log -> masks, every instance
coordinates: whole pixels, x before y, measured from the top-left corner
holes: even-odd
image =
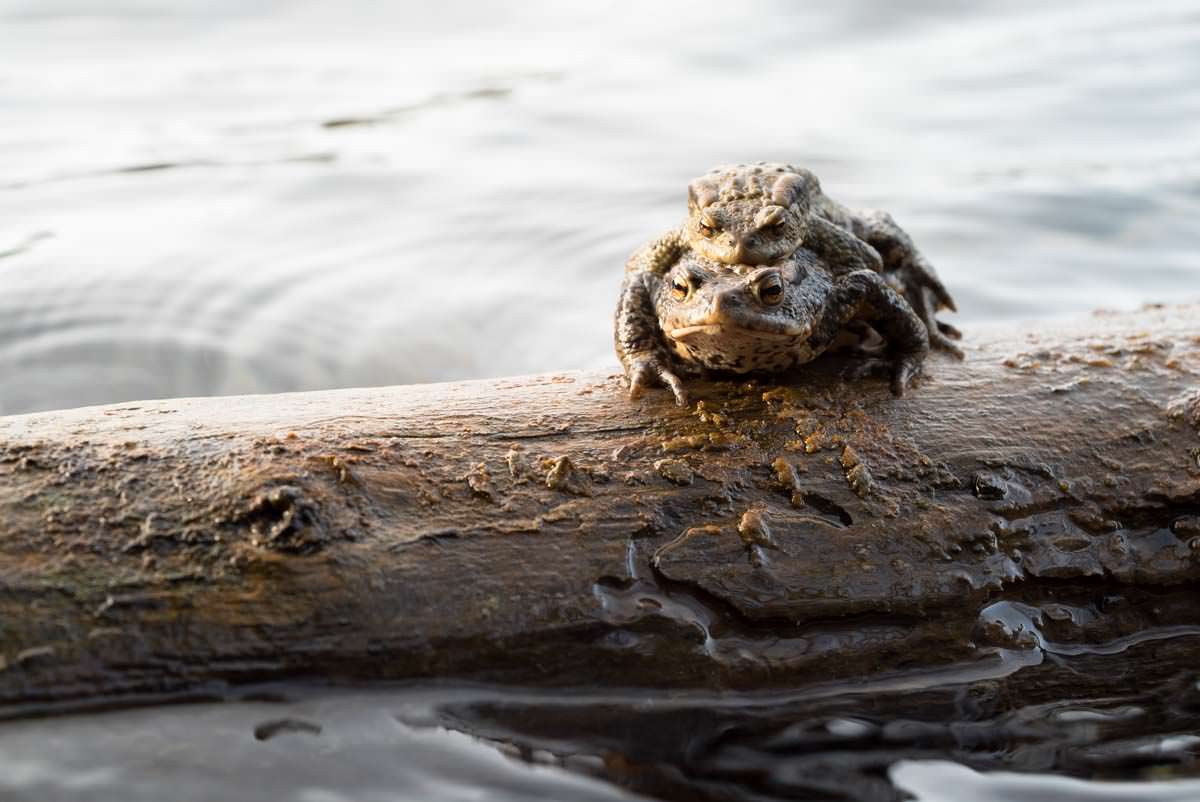
[[[278,679],[367,680],[440,677],[542,686],[613,685],[658,688],[790,688],[924,667],[975,665],[1000,675],[1035,661],[1048,648],[1200,634],[1200,434],[1200,305],[1100,314],[1076,323],[982,329],[966,341],[966,362],[934,357],[912,392],[896,400],[882,381],[843,381],[836,360],[823,360],[787,382],[719,381],[696,384],[691,407],[678,410],[665,392],[630,401],[616,373],[565,373],[497,380],[251,397],[164,400],[0,418],[0,715],[10,717],[121,702],[210,695],[230,686]],[[1200,639],[1186,637],[1177,649],[1194,664]],[[1106,613],[1102,598],[1117,591],[1128,603]]]

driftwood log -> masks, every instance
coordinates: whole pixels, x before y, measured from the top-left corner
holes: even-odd
[[[908,396],[895,400],[882,381],[844,382],[833,360],[789,383],[719,382],[698,385],[691,408],[678,409],[664,392],[631,402],[617,375],[572,373],[448,384],[271,396],[157,401],[0,418],[0,710],[8,717],[104,703],[201,695],[230,684],[296,678],[351,680],[448,677],[539,685],[746,688],[793,687],[843,677],[881,676],[916,665],[989,664],[1052,651],[1200,633],[1200,355],[1200,306],[1172,306],[1025,329],[991,328],[969,338],[965,363],[936,358]],[[1114,590],[1128,602],[1099,614]],[[1193,658],[1200,639],[1184,637]]]

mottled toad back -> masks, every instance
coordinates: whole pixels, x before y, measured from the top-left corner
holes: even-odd
[[[817,179],[809,172],[788,166],[764,164],[760,165],[717,168],[690,183],[688,189],[688,217],[684,225],[686,242],[699,254],[718,263],[758,265],[771,263],[790,255],[808,238],[813,201],[821,194]]]
[[[627,273],[617,313],[616,345],[635,397],[648,385],[660,382],[670,387],[680,405],[687,402],[680,374],[706,369],[744,373],[753,371],[776,372],[806,363],[827,350],[853,320],[868,321],[888,342],[892,354],[887,363],[894,392],[901,395],[924,361],[929,347],[925,327],[909,307],[876,272],[864,269],[837,276],[812,252],[802,248],[771,266],[726,265],[687,251],[663,273],[640,269]]]

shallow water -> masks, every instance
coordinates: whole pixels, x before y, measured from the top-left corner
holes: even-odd
[[[962,802],[1191,802],[1200,797],[1200,778],[1168,779],[1200,749],[1196,676],[1169,692],[1132,683],[1126,692],[1089,699],[1067,690],[1063,702],[1020,704],[993,719],[982,712],[999,694],[995,681],[1039,666],[1047,654],[1034,650],[955,669],[942,668],[794,691],[741,694],[615,690],[548,691],[468,685],[387,686],[368,691],[279,685],[241,691],[223,702],[12,722],[0,725],[0,797],[15,802],[188,802],[214,799],[315,802],[441,802],[547,800],[590,802],[643,799],[755,801],[821,798],[865,802]],[[1055,760],[1102,777],[1127,776],[1140,767],[1152,779],[1139,783],[1075,779],[1035,773]],[[948,758],[988,766],[1025,767],[1026,773],[973,770]],[[1098,665],[1075,665],[1087,677]],[[947,711],[959,720],[943,724]]]
[[[0,414],[142,398],[418,382],[613,364],[610,317],[624,258],[640,243],[683,218],[685,180],[715,164],[752,159],[789,160],[812,166],[835,198],[891,211],[933,259],[959,302],[962,322],[1069,314],[1200,294],[1200,146],[1200,5],[1196,2],[852,2],[803,6],[765,0],[700,6],[679,2],[575,4],[543,2],[340,3],[185,1],[0,0]]]
[[[934,261],[959,302],[961,323],[1056,316],[1200,295],[1200,2],[851,2],[805,6],[768,0],[740,3],[369,2],[0,0],[0,414],[131,399],[417,382],[612,365],[610,313],[627,253],[683,216],[685,180],[717,163],[758,159],[797,161],[814,169],[835,198],[892,212]],[[481,691],[490,708],[443,689],[368,692],[298,691],[291,702],[176,707],[12,723],[0,727],[0,796],[31,800],[205,798],[336,800],[623,799],[627,794],[599,781],[605,749],[580,726],[596,711],[579,700],[572,760],[516,725],[546,705],[499,705],[510,691]],[[1105,784],[1027,774],[986,773],[909,753],[872,752],[866,791],[893,784],[922,800],[1189,800],[1200,798],[1197,782]],[[723,757],[786,785],[795,780],[766,723]],[[851,738],[868,705],[852,693],[819,722]],[[1195,750],[1194,731],[1152,731],[1130,748]],[[610,703],[630,731],[644,726],[647,699],[627,696]],[[689,744],[695,721],[677,701],[657,720]],[[1073,712],[1092,722],[1124,714],[1127,703],[1093,699]],[[254,728],[284,718],[318,724],[320,733],[298,724],[259,741]],[[478,743],[455,729],[496,736]]]

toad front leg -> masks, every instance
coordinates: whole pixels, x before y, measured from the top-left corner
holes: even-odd
[[[833,342],[842,328],[853,319],[861,319],[871,323],[887,341],[891,357],[887,364],[891,377],[891,387],[894,394],[900,396],[919,372],[930,348],[928,332],[924,324],[907,302],[894,291],[880,275],[867,270],[859,270],[838,278],[810,340],[816,350],[821,350]],[[866,368],[873,368],[874,364],[868,363]]]
[[[657,274],[642,271],[628,273],[622,285],[616,314],[614,335],[616,350],[630,385],[630,397],[636,399],[646,387],[661,383],[670,389],[678,405],[687,405],[687,395],[681,380],[676,374],[673,360],[665,348],[653,301],[656,284],[662,280]]]

